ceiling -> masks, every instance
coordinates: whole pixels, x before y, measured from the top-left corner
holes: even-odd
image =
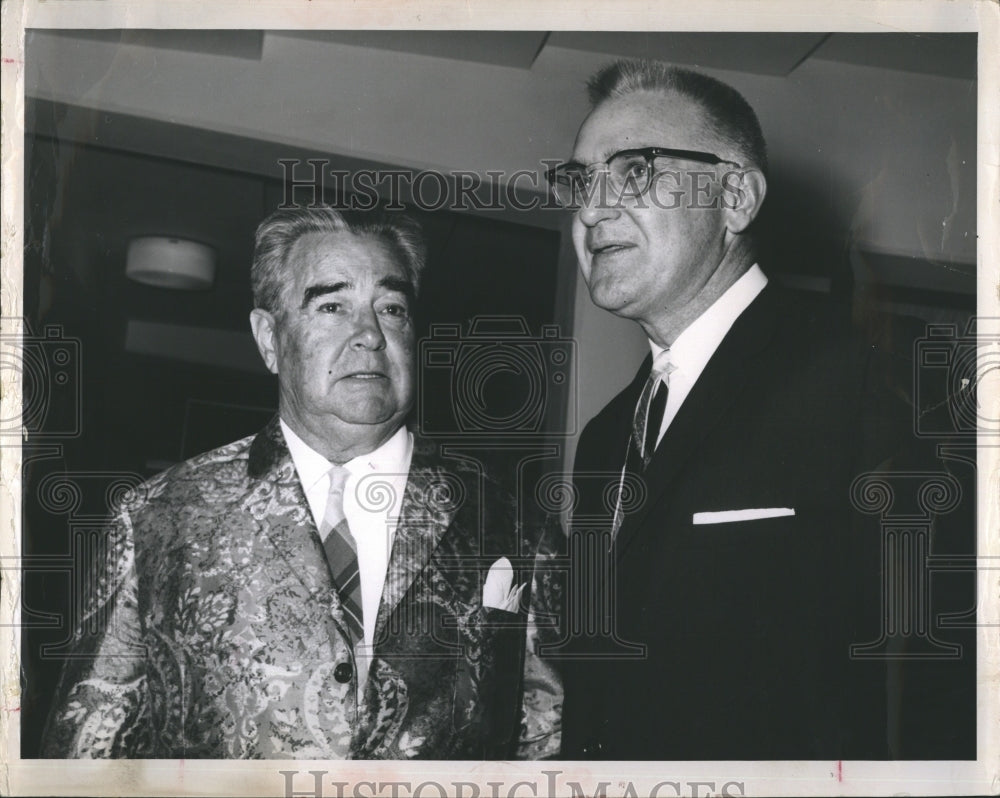
[[[975,33],[942,36],[916,33],[873,34],[857,33],[748,33],[543,31],[287,30],[274,32],[289,38],[429,56],[529,70],[545,48],[553,47],[618,57],[653,58],[679,64],[776,76],[787,76],[808,58],[966,79],[976,78]],[[192,52],[200,52],[261,61],[266,33],[256,30],[133,29],[129,30],[78,30],[57,32],[64,37]]]

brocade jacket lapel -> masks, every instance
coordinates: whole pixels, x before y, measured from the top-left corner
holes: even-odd
[[[243,504],[254,517],[264,519],[263,530],[271,541],[277,554],[288,567],[289,576],[299,580],[311,594],[329,603],[333,607],[332,619],[345,640],[351,639],[339,596],[328,569],[321,539],[276,415],[253,441],[248,455],[247,472],[254,487]]]
[[[446,471],[428,455],[415,447],[395,533],[375,627],[375,640],[383,639],[386,622],[416,578],[428,564],[435,549],[455,517],[455,503],[450,500],[464,492],[456,477]]]

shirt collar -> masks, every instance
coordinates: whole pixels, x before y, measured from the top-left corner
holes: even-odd
[[[698,376],[736,320],[766,286],[768,279],[758,265],[754,264],[721,296],[679,335],[670,348],[670,361],[676,370],[686,374]],[[649,339],[649,341],[654,360],[664,349]]]
[[[345,468],[353,474],[358,475],[370,472],[389,474],[406,473],[412,456],[413,440],[412,434],[403,425],[389,439],[376,449],[371,452],[356,457],[344,464]]]
[[[354,475],[375,471],[382,473],[405,473],[408,467],[413,445],[412,434],[403,425],[387,441],[371,452],[356,457],[344,464],[345,468]],[[297,471],[304,487],[307,492],[321,480],[327,476],[333,464],[303,441],[283,420],[279,419],[281,428]]]

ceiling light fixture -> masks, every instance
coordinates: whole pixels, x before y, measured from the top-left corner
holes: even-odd
[[[128,246],[126,261],[126,274],[130,279],[151,286],[185,290],[206,290],[213,286],[216,268],[216,254],[213,248],[193,241],[172,237],[145,236],[131,239]]]

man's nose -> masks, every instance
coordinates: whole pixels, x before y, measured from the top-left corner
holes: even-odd
[[[355,319],[355,323],[352,341],[352,345],[356,348],[377,350],[385,347],[386,340],[381,327],[378,316],[373,309],[361,310]]]
[[[581,204],[576,213],[581,223],[588,227],[592,227],[605,219],[616,218],[621,214],[620,200],[617,193],[608,184],[606,178],[595,174],[595,181],[588,192],[581,198]]]

